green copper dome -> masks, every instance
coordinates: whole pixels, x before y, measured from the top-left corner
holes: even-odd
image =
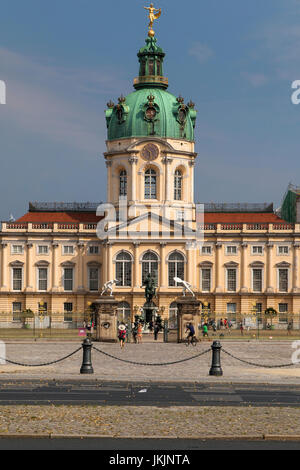
[[[194,103],[190,102],[186,105],[182,97],[177,98],[166,90],[168,86],[168,80],[163,75],[163,60],[165,55],[161,48],[156,45],[156,38],[147,38],[145,47],[141,48],[138,54],[140,65],[139,77],[134,80],[135,91],[126,97],[121,96],[118,100],[117,106],[112,101],[107,104],[106,117],[108,132],[108,140],[135,137],[146,137],[153,136],[165,138],[171,138],[183,140],[194,141],[194,130],[196,118],[196,112],[194,108]]]

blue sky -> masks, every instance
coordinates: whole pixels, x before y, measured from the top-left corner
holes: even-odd
[[[143,45],[147,34],[146,1],[137,0],[102,2],[95,0],[2,0],[0,19],[0,78],[7,84],[7,105],[0,105],[1,153],[0,220],[7,220],[11,213],[17,218],[27,211],[28,201],[104,201],[106,197],[106,169],[102,155],[105,150],[106,130],[104,112],[107,102],[132,91],[132,80],[138,73],[137,51]],[[273,202],[277,208],[289,182],[300,185],[299,131],[300,127],[300,107],[291,104],[291,83],[300,79],[300,0],[203,0],[199,1],[159,0],[155,6],[162,7],[163,13],[155,27],[159,45],[166,51],[165,72],[169,79],[169,91],[195,101],[198,112],[196,135],[196,149],[199,154],[196,169],[195,196],[196,202]]]

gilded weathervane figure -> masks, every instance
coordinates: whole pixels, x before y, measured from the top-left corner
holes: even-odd
[[[152,28],[153,28],[154,21],[160,17],[161,15],[161,8],[159,9],[154,8],[154,4],[152,3],[151,2],[150,7],[143,7],[147,10],[149,10],[149,15],[148,17],[150,21],[149,25],[149,29],[148,36],[150,37],[154,37],[155,33]]]

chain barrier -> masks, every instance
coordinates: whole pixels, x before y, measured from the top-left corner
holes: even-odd
[[[222,347],[222,352],[223,352],[229,356],[241,362],[254,366],[262,368],[277,368],[290,367],[296,365],[293,363],[277,365],[264,365],[250,362],[239,358],[230,353],[224,349]]]
[[[0,358],[0,360],[16,365],[22,366],[25,367],[41,367],[50,365],[61,362],[74,355],[82,349],[82,347],[80,347],[80,348],[64,357],[57,360],[46,363],[36,364],[26,364],[17,362],[2,358]]]
[[[123,362],[136,365],[147,366],[164,366],[176,364],[188,361],[199,357],[211,351],[211,348],[208,349],[196,355],[192,356],[191,357],[179,360],[165,363],[145,363],[132,361],[119,358],[108,353],[98,349],[95,347],[93,347],[94,350],[113,359]]]

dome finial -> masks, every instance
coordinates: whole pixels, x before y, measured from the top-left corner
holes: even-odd
[[[149,28],[148,35],[151,39],[152,38],[155,36],[155,33],[153,29],[153,22],[161,16],[161,9],[162,8],[158,9],[155,8],[153,2],[152,4],[151,2],[150,7],[144,7],[144,9],[149,10],[149,15],[148,17],[150,21],[149,23],[148,30]]]

